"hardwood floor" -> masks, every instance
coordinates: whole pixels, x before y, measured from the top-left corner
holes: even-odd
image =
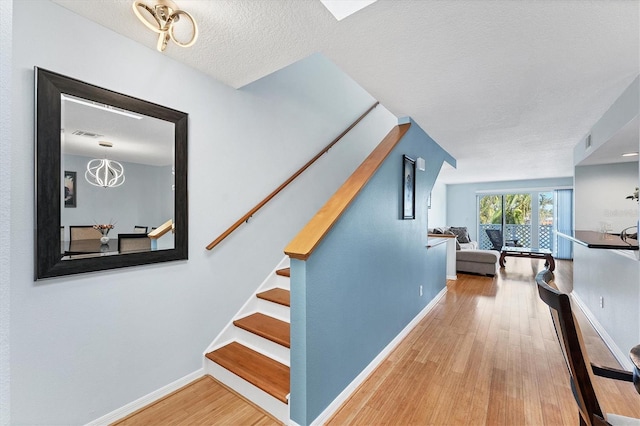
[[[119,426],[166,425],[181,426],[204,425],[273,425],[280,424],[277,420],[244,399],[228,388],[209,376],[204,376],[164,398],[136,412],[113,424]]]
[[[541,260],[509,258],[506,267],[494,278],[458,274],[458,280],[449,282],[447,294],[326,424],[335,425],[578,425],[577,409],[570,390],[567,373],[547,308],[538,298],[534,280],[535,273],[543,266]],[[191,425],[222,425],[277,424],[277,422],[212,379],[207,378],[199,380],[168,397],[126,418],[122,425],[162,424]],[[640,397],[629,383],[596,378],[606,411],[640,418]],[[583,316],[577,313],[592,361],[611,366],[618,365],[601,340]],[[566,292],[572,287],[572,262],[556,261],[556,283]]]
[[[458,280],[448,282],[448,293],[439,303],[339,410],[327,424],[334,425],[400,424],[405,425],[575,425],[579,423],[577,409],[569,386],[568,375],[553,328],[548,308],[539,300],[533,278],[543,263],[539,260],[510,258],[495,279],[459,274]],[[640,398],[632,384],[597,378],[604,405],[610,412],[640,418]],[[619,366],[588,323],[581,325],[592,361],[612,366]],[[572,262],[558,260],[555,277],[561,287],[570,285]]]

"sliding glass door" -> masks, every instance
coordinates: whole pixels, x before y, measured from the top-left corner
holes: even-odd
[[[528,247],[532,247],[532,198],[531,194],[521,193],[516,194],[507,194],[503,195],[504,205],[504,219],[505,226],[503,234],[504,239],[513,241],[518,245]]]
[[[548,249],[554,251],[554,217],[555,213],[554,194],[553,190],[546,192],[538,192],[538,236],[539,240],[538,247]]]
[[[496,229],[501,231],[503,236],[503,243],[507,240],[512,240],[523,246],[531,246],[531,219],[532,211],[531,194],[523,193],[516,194],[495,194],[480,196],[478,200],[479,212],[479,243],[481,248],[486,249],[490,249],[492,245],[486,233],[486,229]]]
[[[555,232],[559,226],[562,231],[571,235],[572,211],[572,189],[564,190],[533,191],[526,193],[505,193],[478,195],[478,239],[481,249],[491,249],[492,245],[486,233],[486,229],[496,229],[502,231],[503,241],[516,241],[518,245],[525,247],[533,247],[551,250],[554,256],[563,259],[572,259],[571,245],[564,240],[558,239]]]
[[[555,224],[554,222],[555,229],[568,235],[573,235],[573,189],[565,189],[563,190],[556,190],[554,193],[555,209],[554,214]],[[554,233],[554,240],[555,244],[554,257],[561,259],[573,259],[573,243],[565,238],[559,238]]]
[[[487,235],[486,230],[490,229],[494,229],[502,231],[503,227],[503,201],[501,195],[487,195],[478,197],[478,207],[479,229],[478,238],[480,249],[492,249],[492,244]]]

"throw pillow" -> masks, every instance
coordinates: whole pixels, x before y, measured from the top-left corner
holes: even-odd
[[[470,239],[469,234],[466,227],[450,227],[449,230],[454,233],[457,237],[458,241],[461,243],[469,243]]]

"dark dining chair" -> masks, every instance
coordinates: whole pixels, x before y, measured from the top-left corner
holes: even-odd
[[[503,246],[519,246],[517,242],[519,240],[504,240],[503,237],[502,231],[497,229],[485,229],[487,235],[492,245],[492,250],[501,251]]]
[[[91,225],[85,226],[75,226],[71,225],[73,226],[69,226],[70,232],[70,241],[79,240],[88,240],[99,239],[102,237],[102,233]]]
[[[148,227],[146,226],[140,226],[136,225],[135,227],[134,225],[134,233],[140,233],[147,234],[148,230]]]
[[[542,270],[536,277],[538,292],[541,300],[549,306],[554,326],[561,350],[568,369],[571,388],[579,409],[580,425],[607,425],[628,424],[638,420],[618,415],[606,413],[602,406],[602,401],[598,399],[597,391],[594,385],[594,374],[602,377],[633,382],[633,373],[626,371],[595,365],[590,362],[585,347],[579,325],[572,311],[569,296],[559,291],[553,281],[553,274],[547,270]]]
[[[151,250],[151,239],[144,233],[125,233],[121,234],[118,234],[118,252],[122,253],[143,252]]]

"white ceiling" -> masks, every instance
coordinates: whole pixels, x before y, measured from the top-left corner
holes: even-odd
[[[188,64],[233,87],[238,88],[318,51],[323,53],[397,116],[410,116],[458,161],[458,170],[444,169],[440,179],[448,183],[508,180],[567,176],[573,175],[573,148],[640,72],[640,0],[381,0],[338,22],[318,0],[176,0],[179,7],[192,14],[200,26],[200,36],[195,46],[183,50],[170,42],[164,54]],[[156,35],[144,27],[133,14],[130,0],[53,1],[155,50]]]
[[[141,114],[134,114],[137,119],[72,102],[64,101],[62,105],[62,124],[61,141],[63,154],[77,155],[94,158],[108,158],[112,160],[156,166],[166,166],[173,165],[175,130],[174,123]],[[108,142],[113,145],[109,148],[105,148],[99,145],[100,142]],[[66,94],[66,98],[76,98]]]

